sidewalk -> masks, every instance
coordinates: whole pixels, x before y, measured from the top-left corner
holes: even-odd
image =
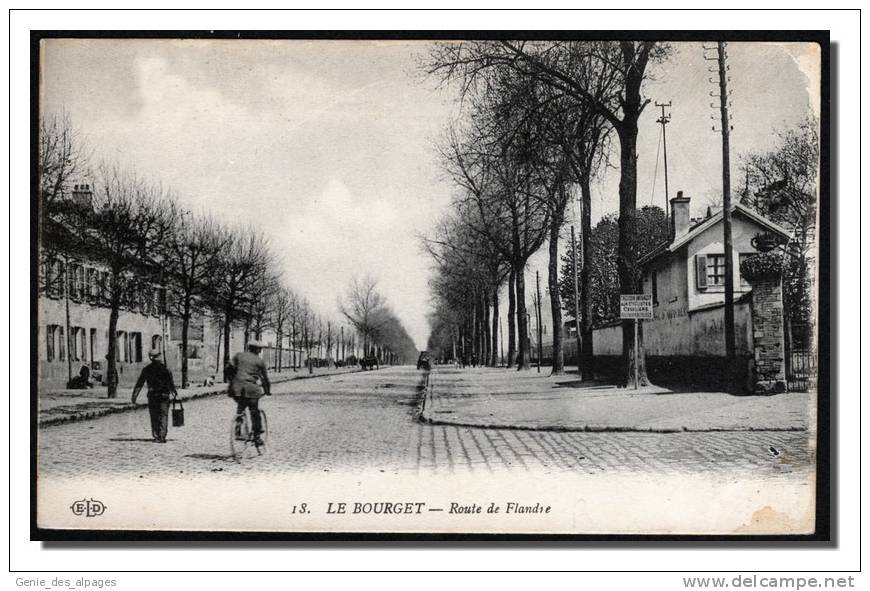
[[[123,412],[147,406],[146,388],[141,394],[136,405],[132,404],[130,400],[132,385],[119,387],[117,398],[107,399],[107,387],[100,387],[84,390],[74,390],[64,389],[43,391],[39,392],[39,410],[38,423],[40,427],[70,422],[92,419],[119,412]],[[269,373],[272,385],[293,380],[342,374],[360,371],[357,367],[346,367],[329,369],[315,368],[311,375],[306,368],[301,368],[296,372],[289,370]],[[227,386],[221,382],[211,386],[200,386],[183,389],[178,389],[178,396],[182,401],[186,401],[213,395],[225,395]]]
[[[439,367],[430,372],[429,383],[420,418],[428,423],[495,428],[565,431],[637,431],[652,432],[773,430],[782,431],[804,431],[815,427],[815,393],[789,393],[773,396],[735,396],[721,392],[677,392],[658,387],[647,387],[636,390],[615,387],[604,383],[582,383],[574,372],[554,377],[549,376],[549,368],[542,368],[540,375],[535,369],[525,372],[494,368],[459,369]]]

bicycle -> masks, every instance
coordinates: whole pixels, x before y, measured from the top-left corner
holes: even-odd
[[[260,434],[261,444],[257,445],[247,412],[243,409],[234,414],[231,424],[230,433],[230,441],[231,453],[234,459],[238,464],[242,458],[252,456],[254,448],[258,455],[263,455],[266,449],[266,445],[268,438],[268,426],[267,417],[265,411],[259,410],[262,428],[262,433]]]

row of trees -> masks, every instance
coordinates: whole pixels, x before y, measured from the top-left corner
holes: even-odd
[[[619,295],[643,292],[638,259],[670,238],[666,214],[659,207],[637,207],[637,122],[651,100],[643,93],[650,66],[667,58],[671,48],[664,43],[620,41],[479,41],[439,44],[421,63],[427,73],[443,84],[459,86],[464,116],[448,129],[439,147],[445,171],[456,187],[451,210],[423,242],[435,262],[430,348],[495,366],[499,330],[499,292],[507,285],[507,367],[529,367],[527,298],[524,272],[528,259],[547,242],[549,258],[547,284],[551,304],[553,373],[563,372],[562,309],[575,316],[574,295],[578,296],[581,340],[580,373],[584,379],[594,377],[592,324],[618,319]],[[817,121],[811,118],[796,128],[779,132],[779,143],[771,151],[742,154],[746,181],[741,201],[792,231],[784,268],[786,320],[809,326],[812,314],[811,276],[819,150]],[[591,226],[591,185],[605,167],[619,163],[619,210]],[[559,242],[570,198],[580,192],[580,241],[578,248],[579,290],[574,286],[572,245],[560,261]],[[630,320],[622,324],[622,383],[634,374],[634,332]],[[638,373],[640,384],[647,384],[642,328],[639,333]]]
[[[572,41],[568,42],[482,41],[439,44],[423,63],[427,72],[445,84],[458,83],[465,108],[464,123],[450,130],[441,149],[445,167],[458,188],[453,212],[426,243],[436,260],[434,336],[444,333],[444,326],[456,321],[462,347],[471,333],[470,346],[492,362],[486,343],[494,340],[495,326],[487,330],[488,311],[505,279],[508,283],[508,367],[529,368],[525,272],[527,260],[547,242],[549,246],[548,284],[553,327],[562,327],[558,244],[573,186],[578,186],[581,198],[581,266],[580,291],[582,350],[580,365],[583,378],[592,378],[591,215],[591,183],[610,160],[614,138],[619,149],[620,186],[616,266],[620,293],[639,292],[636,188],[638,119],[649,101],[642,93],[649,65],[667,57],[668,45],[651,42]],[[623,379],[633,373],[633,332],[628,322],[623,328]],[[563,372],[561,329],[553,330],[553,373]],[[647,382],[642,354],[639,367],[642,382]],[[482,267],[497,270],[489,275],[479,273]],[[477,279],[472,285],[462,280],[469,275]],[[449,309],[453,317],[442,315]]]
[[[250,338],[261,339],[265,331],[274,331],[277,351],[275,366],[282,369],[284,344],[291,350],[289,364],[297,368],[297,350],[304,350],[309,360],[316,353],[331,358],[358,350],[354,331],[346,335],[338,322],[318,316],[308,301],[295,292],[281,275],[279,260],[266,237],[254,228],[225,226],[208,216],[195,215],[181,207],[170,191],[117,166],[102,164],[92,167],[90,155],[66,116],[46,117],[40,125],[38,175],[40,262],[42,269],[67,268],[72,260],[91,261],[107,269],[100,274],[99,305],[109,308],[106,380],[110,397],[117,396],[117,326],[121,308],[128,300],[130,284],[159,285],[160,309],[181,323],[181,383],[188,384],[188,352],[191,321],[196,317],[210,317],[218,325],[223,340],[218,348],[224,368],[230,360],[230,337],[233,327],[243,327],[245,345]],[[382,301],[376,307],[378,323],[356,323],[352,314],[345,313],[362,338],[363,351],[367,356],[373,348],[382,359],[413,350],[413,343]],[[42,290],[57,291],[56,281],[67,286],[67,273],[42,272]],[[349,307],[356,294],[348,294]],[[73,184],[86,178],[88,183]]]

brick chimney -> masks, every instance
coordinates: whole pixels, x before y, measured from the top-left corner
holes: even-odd
[[[670,199],[671,209],[671,227],[672,237],[675,239],[688,232],[690,225],[690,197],[683,197],[683,191],[677,191],[677,197]]]

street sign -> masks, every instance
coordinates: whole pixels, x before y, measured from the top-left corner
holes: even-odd
[[[620,296],[620,319],[653,319],[653,313],[652,294],[624,294]]]

